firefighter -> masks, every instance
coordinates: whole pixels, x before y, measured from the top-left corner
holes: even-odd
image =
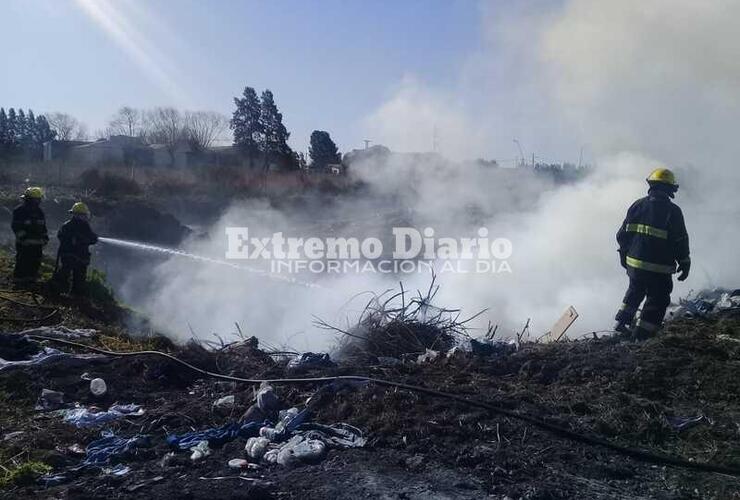
[[[90,212],[86,204],[77,201],[69,211],[72,215],[71,219],[64,223],[58,232],[58,238],[60,242],[57,265],[57,269],[52,279],[52,285],[54,290],[59,293],[66,293],[70,287],[70,275],[72,279],[71,294],[83,297],[86,293],[86,282],[87,268],[90,262],[89,246],[98,242],[98,237],[92,230],[89,223]]]
[[[33,284],[36,280],[43,253],[43,248],[49,241],[44,213],[40,206],[44,191],[39,187],[28,187],[22,196],[23,202],[13,210],[11,226],[16,238],[16,256],[14,272],[14,280],[17,286],[24,286]]]
[[[629,286],[617,315],[615,330],[637,339],[645,339],[655,334],[661,326],[666,310],[670,303],[670,294],[673,288],[672,273],[679,272],[678,280],[683,281],[688,277],[691,264],[689,253],[689,240],[681,209],[671,201],[679,187],[673,172],[665,168],[657,168],[646,179],[649,185],[648,196],[635,201],[628,211],[625,219],[617,234],[618,250],[621,264],[626,270],[629,280]],[[629,331],[642,300],[646,299],[633,331]]]

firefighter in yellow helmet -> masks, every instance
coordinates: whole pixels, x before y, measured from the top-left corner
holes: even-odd
[[[41,262],[44,247],[49,241],[44,213],[40,206],[44,191],[39,187],[29,187],[21,197],[23,202],[13,210],[11,227],[15,235],[16,255],[14,274],[14,280],[17,286],[23,286],[35,282]]]
[[[653,336],[660,328],[667,308],[670,303],[670,294],[673,288],[672,273],[680,273],[677,279],[681,282],[688,277],[691,263],[689,252],[689,239],[681,209],[671,201],[679,187],[673,172],[666,168],[657,168],[646,179],[649,185],[648,195],[632,204],[617,235],[621,265],[626,269],[629,280],[629,286],[620,309],[616,316],[617,323],[614,329],[638,340]],[[629,331],[642,300],[646,299],[640,316],[634,324],[634,329]]]
[[[69,211],[73,216],[64,223],[58,232],[58,238],[60,243],[56,270],[52,279],[52,288],[59,293],[65,293],[69,291],[70,285],[70,276],[72,279],[71,294],[83,297],[86,293],[86,282],[87,268],[90,262],[89,246],[97,243],[98,237],[92,230],[89,223],[90,212],[86,204],[82,202],[76,202]]]

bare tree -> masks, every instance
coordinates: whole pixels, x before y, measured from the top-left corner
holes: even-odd
[[[143,113],[138,109],[127,106],[124,106],[109,120],[108,129],[111,135],[125,135],[133,137],[140,137],[143,133]]]
[[[202,151],[208,148],[217,140],[222,139],[229,122],[226,116],[217,112],[207,111],[199,111],[195,112],[186,112],[185,116],[185,120],[187,131],[188,142],[191,148],[195,151]]]
[[[181,143],[188,140],[187,126],[186,121],[182,114],[176,108],[158,107],[144,113],[144,135],[150,144],[163,144],[170,155],[172,164],[174,165],[176,148]]]
[[[84,124],[69,114],[58,112],[54,112],[45,115],[48,122],[52,130],[56,131],[56,136],[57,140],[65,141],[78,140],[87,140],[88,137],[87,128]]]

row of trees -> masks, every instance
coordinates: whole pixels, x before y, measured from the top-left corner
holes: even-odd
[[[228,125],[228,119],[220,113],[209,111],[181,111],[171,107],[161,107],[145,110],[124,106],[112,117],[102,135],[108,137],[115,135],[123,135],[141,138],[146,144],[163,144],[172,155],[179,145],[187,144],[193,152],[201,152],[213,145],[216,141],[221,140]]]
[[[235,97],[234,102],[236,107],[232,115],[230,126],[233,131],[234,143],[248,159],[251,165],[255,157],[261,154],[264,161],[263,168],[267,168],[272,161],[283,159],[296,166],[300,165],[298,155],[288,146],[287,141],[290,135],[282,121],[282,115],[279,111],[275,102],[273,94],[270,90],[264,90],[259,98],[254,88],[246,86],[241,97]]]
[[[223,138],[227,127],[232,128],[234,145],[238,146],[251,164],[259,155],[263,159],[265,168],[273,162],[279,162],[297,168],[305,164],[305,159],[293,151],[287,143],[290,136],[270,90],[264,90],[259,97],[253,87],[245,87],[241,97],[234,98],[235,108],[230,122],[224,115],[209,111],[182,111],[169,107],[159,107],[145,110],[124,106],[110,119],[105,129],[96,134],[98,138],[105,138],[115,135],[122,135],[141,138],[145,144],[163,144],[174,158],[175,150],[185,142],[193,152],[204,151]],[[34,159],[41,159],[43,142],[55,139],[63,141],[88,140],[89,136],[85,125],[69,114],[56,112],[36,117],[32,111],[10,108],[7,113],[0,107],[0,154],[5,157],[22,154]],[[341,155],[327,131],[316,130],[311,134],[309,153],[312,167],[323,168],[330,164],[340,163]]]
[[[273,93],[269,89],[264,90],[259,97],[254,88],[247,86],[240,97],[234,97],[235,108],[230,123],[234,138],[234,144],[240,148],[251,164],[258,155],[262,156],[265,168],[272,161],[282,158],[288,160],[288,164],[297,168],[306,163],[301,154],[297,155],[287,144],[290,134],[283,123],[283,118],[275,102]],[[329,133],[325,131],[316,130],[311,134],[309,154],[312,167],[323,168],[330,164],[341,163],[341,156]]]
[[[24,156],[30,159],[38,159],[42,158],[43,143],[53,139],[56,135],[43,115],[36,116],[32,110],[28,110],[9,108],[7,113],[4,108],[0,108],[0,157],[4,158]]]

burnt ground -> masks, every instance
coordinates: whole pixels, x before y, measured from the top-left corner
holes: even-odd
[[[125,462],[133,471],[120,479],[94,469],[64,484],[46,488],[33,481],[13,481],[0,488],[0,498],[63,498],[86,499],[143,498],[417,499],[432,498],[468,499],[487,498],[559,499],[574,498],[740,499],[740,478],[633,460],[605,449],[565,439],[521,421],[451,401],[404,390],[368,385],[344,388],[322,402],[312,419],[321,423],[347,422],[362,429],[369,441],[365,448],[330,452],[324,462],[291,468],[268,464],[241,474],[258,481],[245,481],[226,465],[231,458],[244,457],[244,439],[228,443],[200,462],[191,462],[186,451],[167,459],[166,435],[217,426],[240,418],[253,399],[253,386],[200,377],[171,361],[155,356],[107,358],[74,366],[64,362],[0,372],[0,437],[23,431],[0,442],[0,475],[28,461],[41,462],[62,473],[82,460],[68,449],[72,445],[84,446],[99,437],[100,429],[78,429],[61,421],[61,417],[33,410],[42,387],[63,392],[66,400],[105,408],[115,402],[141,404],[147,413],[105,426],[119,435],[149,434],[153,445]],[[725,317],[708,320],[681,320],[671,323],[660,337],[639,343],[592,340],[552,344],[526,344],[514,354],[492,357],[471,357],[397,366],[342,366],[310,372],[305,375],[363,374],[436,389],[483,401],[580,432],[639,449],[740,468],[740,318]],[[169,351],[201,367],[246,377],[271,378],[285,376],[284,365],[246,342],[229,352],[205,353],[193,347],[177,348],[156,337],[132,338],[116,312],[91,303],[82,307],[70,300],[44,298],[44,303],[62,311],[55,320],[74,327],[86,326],[100,329],[99,337],[84,342],[120,350],[157,348]],[[302,407],[318,385],[275,385],[285,404]],[[110,392],[101,400],[93,400],[81,373],[106,379]],[[665,417],[700,415],[709,418],[692,428],[677,432]],[[236,406],[229,410],[215,409],[212,403],[221,396],[236,395]],[[2,332],[16,332],[28,325],[0,321]]]

